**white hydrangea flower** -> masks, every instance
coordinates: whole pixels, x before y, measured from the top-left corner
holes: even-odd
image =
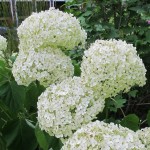
[[[145,84],[146,80],[145,73],[146,75],[146,70],[142,61],[138,55],[136,49],[132,44],[128,44],[124,41],[112,39],[110,40],[98,40],[93,44],[91,46],[85,53],[82,64],[81,65],[81,72],[82,70],[81,76],[85,83],[95,91],[99,92],[105,98],[111,97],[116,95],[117,94],[122,91],[124,92],[128,92],[132,86],[133,86],[137,85],[142,86]]]
[[[4,39],[4,37],[0,35],[0,58],[3,58],[3,51],[5,51],[7,47],[7,41],[5,37]]]
[[[37,105],[38,109],[38,119],[39,125],[42,130],[44,130],[49,133],[49,135],[53,136],[53,135],[57,137],[58,138],[62,138],[62,139],[70,136],[79,128],[83,125],[88,123],[95,118],[98,113],[103,111],[105,100],[104,100],[99,97],[99,98],[94,95],[92,90],[87,88],[84,86],[80,77],[72,77],[74,78],[69,78],[56,85],[52,85],[43,92],[39,98]]]
[[[54,83],[60,82],[65,79],[71,76],[73,76],[74,72],[74,68],[71,62],[71,59],[67,56],[59,49],[54,49],[49,47],[47,48],[40,50],[42,51],[36,52],[35,51],[30,49],[30,51],[28,52],[20,51],[17,58],[13,65],[12,72],[14,77],[16,81],[19,85],[23,85],[27,86],[32,82],[36,80],[37,80],[41,83],[40,84],[45,86],[46,87]]]
[[[65,143],[61,150],[145,150],[145,147],[139,139],[135,132],[128,129],[119,125],[116,125],[112,123],[108,124],[103,122],[97,121],[95,122],[91,122],[88,124],[84,126],[83,126],[75,132],[71,138]]]
[[[145,127],[147,128],[144,128],[140,130],[139,130],[136,132],[143,144],[146,146],[147,150],[150,150],[150,127]]]
[[[87,37],[86,32],[82,29],[81,28],[79,21],[71,14],[65,13],[56,9],[52,8],[48,9],[50,10],[43,11],[39,13],[34,13],[22,22],[22,23],[17,30],[20,41],[19,49],[26,51],[30,48],[37,50],[37,48],[42,47],[48,47],[48,46],[56,48],[67,49],[72,49],[80,44],[84,47],[86,38]]]

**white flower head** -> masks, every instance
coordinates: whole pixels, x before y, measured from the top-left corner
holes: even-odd
[[[147,128],[144,128],[140,130],[139,130],[136,132],[143,144],[146,146],[147,150],[150,150],[150,127],[145,127]]]
[[[65,143],[61,150],[145,150],[145,147],[139,139],[137,135],[132,131],[127,128],[121,127],[123,126],[116,125],[112,123],[108,124],[103,122],[97,121],[95,122],[91,122],[88,124],[83,126],[75,132],[71,138]]]
[[[0,58],[3,58],[3,51],[5,51],[7,47],[7,41],[5,37],[4,39],[4,37],[0,35]]]
[[[99,98],[96,97],[91,89],[89,89],[84,86],[80,77],[72,77],[74,78],[69,78],[63,81],[59,84],[48,87],[45,92],[43,92],[39,98],[37,105],[38,109],[38,119],[39,125],[42,130],[44,130],[49,133],[49,135],[53,136],[53,135],[57,137],[58,138],[64,138],[69,137],[78,129],[83,125],[88,123],[95,118],[98,113],[103,111],[105,101],[99,97]]]
[[[53,8],[48,9],[50,10],[43,11],[39,13],[34,13],[22,22],[22,24],[18,27],[17,32],[18,30],[18,35],[20,42],[19,49],[26,51],[27,51],[31,48],[35,49],[36,50],[41,50],[43,49],[38,49],[36,48],[43,47],[48,47],[48,46],[56,48],[67,49],[72,49],[76,46],[80,45],[81,43],[81,47],[84,47],[86,38],[87,37],[86,32],[82,29],[78,20],[71,14],[66,13]]]
[[[60,82],[65,79],[69,77],[73,76],[74,72],[74,68],[72,64],[71,59],[67,56],[59,49],[54,49],[50,47],[46,48],[45,48],[40,51],[36,52],[33,50],[27,51],[29,52],[20,51],[17,58],[13,65],[12,72],[14,77],[16,81],[19,85],[23,85],[27,86],[32,82],[36,80],[37,80],[41,83],[40,84],[45,86],[46,87],[54,83]]]
[[[131,87],[137,85],[142,86],[145,84],[146,80],[145,73],[146,75],[146,70],[142,61],[138,55],[136,49],[132,44],[127,44],[125,41],[112,39],[110,40],[98,40],[93,44],[91,46],[88,50],[85,51],[85,55],[84,55],[82,64],[81,65],[81,77],[87,85],[88,86],[92,88],[95,92],[99,92],[104,98],[115,96],[121,91],[125,92],[129,91]]]

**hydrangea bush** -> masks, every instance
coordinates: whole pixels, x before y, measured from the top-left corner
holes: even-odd
[[[37,110],[39,127],[47,132],[51,136],[67,140],[61,150],[96,150],[100,149],[105,150],[145,150],[146,146],[138,134],[126,128],[116,125],[112,123],[108,124],[98,121],[92,122],[105,107],[105,99],[109,97],[116,96],[120,91],[128,92],[132,86],[138,85],[143,86],[146,80],[145,74],[146,70],[142,61],[137,54],[136,49],[133,45],[125,43],[125,41],[112,39],[110,40],[98,40],[93,43],[88,50],[85,51],[81,67],[81,77],[73,77],[74,71],[70,58],[63,53],[63,50],[70,50],[77,46],[84,47],[86,38],[86,32],[81,28],[78,20],[70,14],[62,12],[51,7],[49,10],[42,12],[33,14],[24,21],[17,30],[20,43],[19,46],[19,53],[12,69],[13,75],[18,84],[27,86],[33,81],[38,80],[40,84],[45,86],[46,90],[39,96],[37,104]]]
[[[134,131],[132,131],[127,128],[123,127],[119,125],[116,125],[112,123],[108,124],[103,122],[97,121],[93,122],[81,127],[80,129],[76,131],[72,137],[65,143],[61,150],[145,150],[145,145],[139,140],[138,135],[136,135]]]
[[[81,66],[81,72],[82,70],[81,77],[89,88],[90,87],[96,92],[101,93],[99,94],[105,98],[115,96],[121,91],[125,92],[129,91],[131,87],[136,86],[134,85],[142,86],[145,84],[146,78],[145,76],[146,72],[145,66],[140,58],[137,54],[136,48],[131,44],[127,44],[125,41],[119,40],[112,39],[108,40],[97,40],[91,45],[89,49],[85,51],[83,59]]]

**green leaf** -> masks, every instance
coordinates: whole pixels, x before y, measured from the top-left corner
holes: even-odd
[[[128,41],[133,41],[134,42],[138,40],[138,37],[135,35],[128,35],[127,38]]]
[[[5,63],[3,60],[0,60],[0,67],[4,68],[6,64]]]
[[[6,144],[0,132],[0,150],[6,150]]]
[[[60,139],[58,139],[54,137],[50,137],[50,148],[52,148],[54,150],[60,150],[63,145]]]
[[[76,76],[80,76],[81,73],[80,66],[79,64],[74,64],[74,75]]]
[[[8,82],[7,82],[4,84],[0,86],[0,97],[5,104],[12,110],[10,111],[17,112],[20,110],[23,110],[23,107],[26,95],[25,87],[23,86],[16,85],[18,84],[14,81],[10,81]]]
[[[147,116],[147,122],[150,127],[150,111],[149,109]]]
[[[117,109],[123,107],[126,102],[126,99],[119,98],[121,99],[117,98],[119,99],[115,99],[115,103],[114,104]]]
[[[14,80],[12,76],[11,70],[8,68],[7,68],[6,64],[2,61],[0,61],[0,97],[1,101],[4,101],[2,102],[12,110],[10,111],[16,112],[23,109],[24,102],[26,94],[25,91],[25,87],[17,85],[17,84]]]
[[[127,94],[134,98],[136,97],[138,90],[134,90],[132,91],[131,91]]]
[[[38,96],[40,95],[38,89],[38,88],[35,82],[31,83],[27,88],[26,93],[25,108],[28,110],[29,110],[31,106],[36,107],[37,105]]]
[[[6,125],[8,121],[12,120],[14,116],[10,109],[0,100],[0,117],[1,115],[0,120],[0,130]]]
[[[45,88],[38,83],[38,81],[31,83],[26,89],[26,98],[24,103],[24,107],[28,110],[30,110],[31,107],[35,109],[36,111],[37,107],[37,104],[38,98],[45,89]]]
[[[35,134],[38,142],[40,146],[43,150],[49,150],[47,149],[52,148],[54,150],[60,150],[62,146],[62,144],[60,140],[60,139],[55,138],[57,137],[49,136],[46,132],[42,131],[41,130],[37,124],[35,131]]]
[[[86,21],[85,17],[81,16],[77,19],[79,20],[81,25],[86,28],[89,28],[90,26],[90,25],[86,23]]]
[[[34,129],[33,129],[27,125],[26,121],[22,119],[18,120],[14,120],[9,122],[8,123],[2,131],[3,136],[6,143],[7,148],[10,150],[35,150],[36,146],[37,148],[37,143],[36,138],[34,133]]]
[[[49,148],[52,148],[54,150],[60,150],[63,144],[62,144],[61,140],[54,137],[49,137],[49,141],[50,145]]]
[[[118,30],[112,27],[108,34],[108,38],[117,38],[118,36]]]
[[[146,34],[146,41],[150,43],[150,31],[147,31]]]
[[[5,62],[1,60],[0,61],[0,86],[6,82],[10,80],[11,76],[11,70],[8,68],[7,67]]]
[[[104,31],[105,29],[101,26],[103,25],[97,24],[95,25],[96,31]]]
[[[86,11],[86,12],[81,15],[83,16],[89,16],[94,12],[90,11]]]
[[[9,90],[9,85],[8,87],[9,83],[10,82],[7,82],[3,83],[0,87],[0,96],[2,99],[4,95],[5,97],[5,95]]]
[[[15,81],[11,81],[13,82],[10,82],[10,86],[12,91],[12,96],[14,100],[14,106],[17,106],[13,108],[17,108],[16,107],[22,108],[23,106],[23,104],[25,100],[26,95],[25,88],[24,86],[19,86]]]
[[[49,144],[49,142],[44,132],[42,131],[41,130],[38,125],[37,125],[35,129],[35,133],[39,146],[44,150],[48,150],[50,142]]]
[[[122,108],[126,102],[126,99],[123,99],[121,95],[116,96],[114,99],[109,99],[107,103],[107,105],[110,111],[117,112],[117,109]]]
[[[143,13],[144,12],[143,8],[139,7],[141,6],[135,6],[137,7],[132,7],[128,9],[136,12],[139,14]],[[135,1],[136,1],[137,0],[135,0]]]
[[[137,116],[134,114],[129,114],[131,115],[126,115],[128,116],[124,117],[120,124],[123,126],[128,128],[134,131],[137,131],[139,128],[139,120],[138,116]]]

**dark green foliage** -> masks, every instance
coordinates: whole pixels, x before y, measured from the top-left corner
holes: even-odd
[[[10,150],[22,150],[20,149],[25,150],[32,150],[36,148],[38,144],[37,143],[34,132],[34,129],[29,126],[23,118],[18,119],[14,120],[13,120],[7,123],[7,124],[2,131],[4,139],[5,139],[7,148]]]
[[[37,109],[36,105],[38,96],[41,94],[44,89],[38,83],[32,83],[29,87],[19,86],[14,79],[11,72],[11,68],[7,68],[9,67],[5,62],[0,60],[0,143],[4,148],[6,145],[9,150],[16,150],[25,149],[34,150],[37,146],[38,144],[34,133],[34,129],[32,125],[31,127],[33,121],[36,121],[36,113]],[[28,120],[32,118],[32,121]]]

